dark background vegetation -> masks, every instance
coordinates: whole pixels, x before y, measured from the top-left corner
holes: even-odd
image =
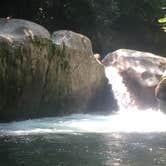
[[[166,47],[165,49],[166,33],[162,32],[162,27],[165,24],[159,24],[157,19],[164,17],[165,13],[166,0],[12,0],[1,0],[0,4],[0,17],[6,17],[10,16],[13,18],[18,18],[30,20],[40,24],[44,26],[51,32],[62,29],[66,29],[78,32],[83,34],[87,36],[92,40],[94,52],[98,52],[104,55],[108,52],[113,51],[119,48],[124,48],[135,49],[144,51],[148,51],[159,54],[166,57]]]

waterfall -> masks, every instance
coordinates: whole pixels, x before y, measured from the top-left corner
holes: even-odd
[[[105,72],[110,84],[112,85],[112,89],[114,93],[114,97],[116,98],[119,107],[119,111],[112,114],[110,110],[110,115],[86,114],[74,114],[67,116],[62,117],[42,118],[16,122],[4,123],[0,123],[0,137],[6,135],[32,135],[36,134],[59,133],[68,133],[73,134],[88,133],[126,133],[137,132],[141,133],[158,132],[166,132],[166,115],[159,111],[150,109],[146,109],[142,110],[138,109],[132,98],[128,89],[125,85],[122,77],[116,68],[112,67],[106,67]]]
[[[118,70],[114,67],[107,67],[105,70],[106,77],[108,78],[109,82],[109,84],[111,84],[115,99],[116,99],[119,107],[119,110],[124,110],[132,108],[132,109],[135,108],[136,110],[136,104],[135,106],[134,100],[133,100],[131,95],[123,81],[123,78],[120,74]]]

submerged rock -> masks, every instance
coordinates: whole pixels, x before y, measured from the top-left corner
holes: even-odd
[[[104,67],[98,63],[93,56],[93,54],[90,40],[86,36],[69,31],[62,31],[54,32],[51,39],[48,31],[40,25],[24,20],[13,19],[9,20],[4,19],[0,19],[0,120],[12,120],[30,118],[45,116],[53,116],[88,110],[93,102],[105,100],[99,100],[107,90],[103,91],[106,87],[107,83],[104,73]]]
[[[138,107],[146,108],[147,107],[157,107],[158,103],[155,97],[155,88],[159,82],[160,78],[165,70],[166,70],[166,58],[161,57],[153,54],[151,53],[143,52],[132,50],[124,49],[120,49],[112,53],[110,53],[104,58],[103,63],[106,67],[111,66],[115,67],[123,77],[125,85],[127,86],[129,91],[135,102]]]

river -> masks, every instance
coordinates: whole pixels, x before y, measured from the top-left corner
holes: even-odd
[[[71,115],[71,116],[51,118],[46,118],[0,124],[0,166],[30,166],[43,166],[47,165],[52,166],[114,166],[122,165],[123,166],[145,166],[166,165],[166,116],[160,112],[148,110],[146,111],[129,111],[126,113],[115,113],[108,116],[100,115],[76,114]]]
[[[132,104],[132,100],[129,95],[120,77],[116,75],[116,70],[113,76],[116,82],[113,88],[115,96],[118,100],[118,104],[120,107],[120,111],[116,112],[110,112],[110,114],[104,115],[96,113],[90,114],[74,114],[69,116],[34,119],[0,124],[0,166],[159,166],[166,166],[166,115],[158,110],[146,109],[148,110],[139,110]],[[106,75],[109,77],[107,72]]]

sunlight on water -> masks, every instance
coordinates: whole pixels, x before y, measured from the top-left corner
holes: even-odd
[[[125,111],[121,111],[116,114],[114,114],[107,116],[96,115],[80,114],[74,114],[70,116],[63,117],[49,118],[45,118],[30,120],[19,122],[6,123],[0,124],[0,135],[24,135],[28,134],[49,133],[90,133],[102,133],[121,132],[125,133],[136,132],[166,132],[166,115],[158,111],[148,110],[144,111],[136,110],[127,110]]]

